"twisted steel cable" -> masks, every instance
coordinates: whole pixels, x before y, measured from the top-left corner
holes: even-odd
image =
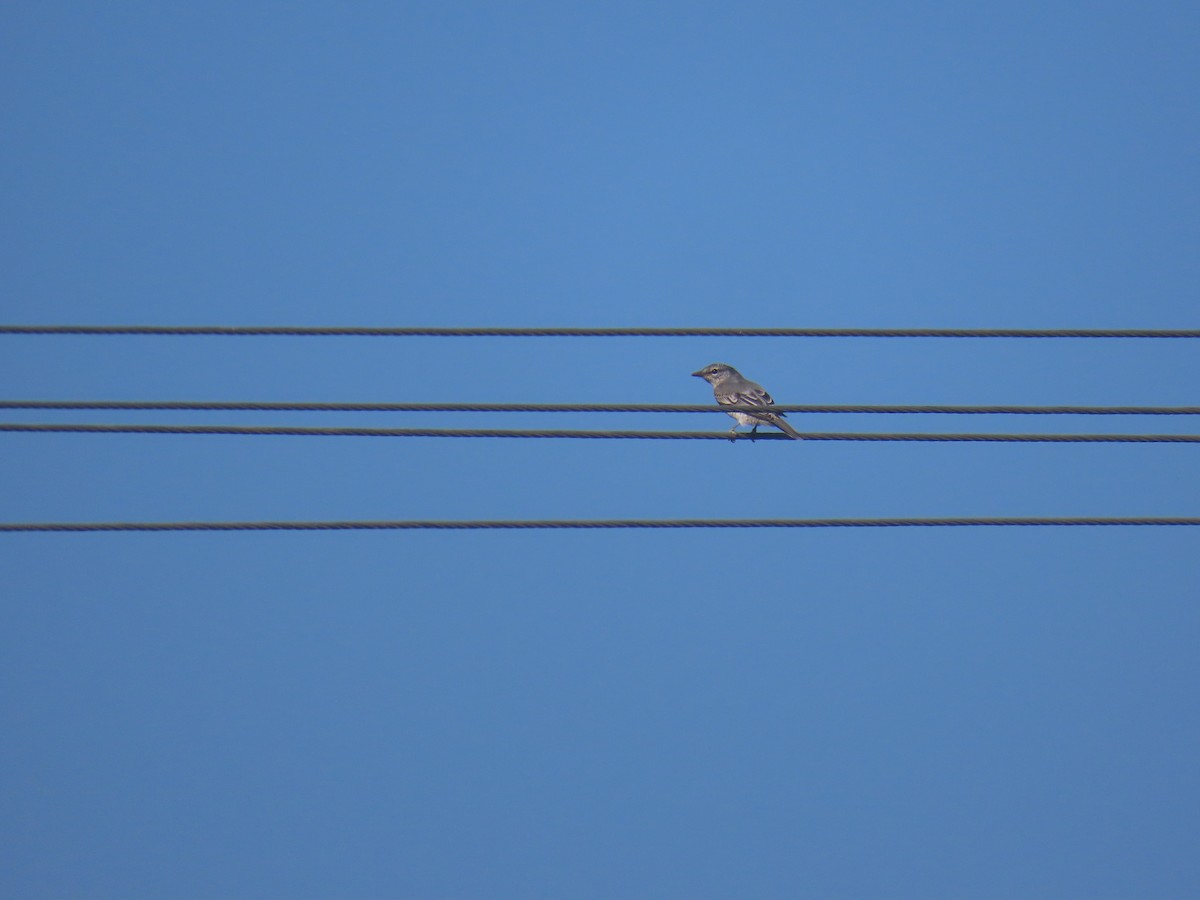
[[[399,337],[422,336],[445,337],[768,337],[915,338],[1200,338],[1200,329],[1017,329],[995,328],[954,329],[950,328],[776,328],[534,327],[365,327],[85,325],[11,325],[0,325],[0,334],[16,335],[165,336],[304,336]]]
[[[36,433],[285,436],[432,438],[624,439],[647,440],[726,440],[749,441],[793,440],[783,433],[766,432],[755,435],[744,433],[684,431],[485,429],[399,428],[337,428],[269,426],[125,424],[80,424],[0,423],[0,433]],[[1021,442],[1028,443],[1200,443],[1200,435],[1184,434],[1049,434],[927,433],[827,433],[806,433],[803,440],[816,441]]]
[[[693,413],[738,411],[755,412],[756,407],[739,405],[687,404],[603,404],[418,402],[402,403],[264,402],[242,401],[98,401],[0,400],[0,409],[29,410],[155,411],[342,412],[463,412],[534,413]],[[777,412],[805,414],[949,414],[962,415],[985,414],[1040,415],[1200,415],[1200,406],[1024,406],[884,405],[799,405],[777,404],[771,408]]]
[[[1200,517],[955,517],[945,518],[734,519],[598,520],[493,520],[293,521],[197,522],[86,522],[64,523],[0,523],[0,533],[37,532],[168,532],[435,530],[657,529],[745,528],[893,528],[916,527],[1172,527],[1200,525]]]

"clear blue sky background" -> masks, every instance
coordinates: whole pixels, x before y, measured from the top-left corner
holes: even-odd
[[[1180,897],[1200,894],[1200,658],[1200,533],[1190,529],[951,530],[795,532],[10,535],[0,539],[0,884],[6,897]],[[24,323],[1020,327],[1198,327],[1200,323],[1200,8],[1194,3],[77,3],[8,2],[0,13],[2,321]],[[1187,446],[505,441],[6,435],[0,489],[3,521],[1199,514],[1198,450]],[[1200,356],[1196,342],[681,339],[305,339],[0,337],[0,393],[8,398],[704,403],[711,394],[690,372],[716,359],[733,363],[786,403],[1197,404]],[[576,417],[123,414],[104,421],[725,429],[723,415]],[[808,417],[793,417],[806,430],[1195,431],[1188,420]],[[100,421],[98,414],[8,414],[8,421]]]

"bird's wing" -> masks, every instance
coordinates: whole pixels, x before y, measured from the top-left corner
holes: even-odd
[[[767,391],[754,383],[747,383],[723,392],[717,397],[718,403],[722,405],[738,405],[768,407],[775,403]],[[772,411],[773,416],[783,414]]]

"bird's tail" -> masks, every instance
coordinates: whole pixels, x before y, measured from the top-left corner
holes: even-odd
[[[782,418],[780,414],[771,414],[772,423],[790,437],[796,440],[804,440],[803,436],[799,433],[788,423]]]

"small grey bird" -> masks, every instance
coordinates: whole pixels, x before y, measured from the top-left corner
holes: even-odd
[[[728,412],[736,421],[730,432],[731,440],[736,439],[738,425],[753,425],[751,436],[752,440],[760,424],[767,424],[775,426],[794,439],[801,440],[802,436],[783,420],[783,414],[768,410],[775,403],[770,395],[759,385],[747,379],[731,366],[723,363],[713,363],[693,373],[693,376],[703,378],[713,386],[714,395],[718,404],[762,407],[764,411],[760,413]]]

